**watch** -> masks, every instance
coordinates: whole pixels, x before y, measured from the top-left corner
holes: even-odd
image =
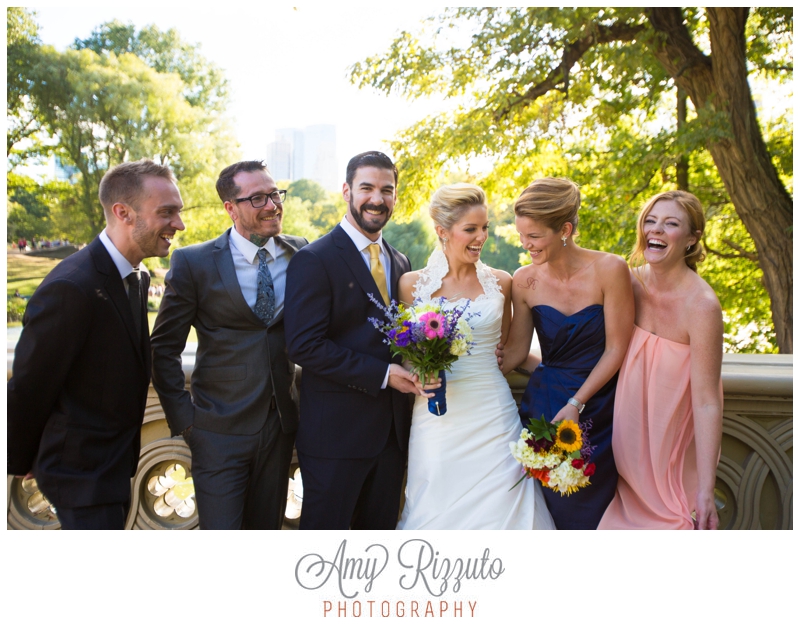
[[[582,403],[574,397],[572,397],[567,400],[567,403],[576,407],[580,416],[585,407],[585,403]]]

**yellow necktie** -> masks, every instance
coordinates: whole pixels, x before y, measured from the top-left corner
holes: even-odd
[[[380,259],[380,246],[376,243],[368,245],[368,249],[370,256],[370,269],[373,277],[385,304],[388,305],[390,300],[386,285],[386,278],[384,268]]]

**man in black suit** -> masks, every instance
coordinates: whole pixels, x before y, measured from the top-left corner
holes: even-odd
[[[201,529],[281,529],[286,504],[290,464],[297,423],[294,364],[287,357],[283,323],[283,307],[287,267],[293,254],[308,242],[304,238],[281,235],[284,191],[278,189],[262,161],[241,161],[221,171],[216,189],[234,226],[214,240],[174,251],[165,281],[166,287],[152,336],[153,382],[174,435],[182,434],[192,452],[192,470]],[[190,392],[186,390],[180,358],[191,326],[196,328],[198,345]]]
[[[23,320],[24,327],[16,348],[12,376],[8,384],[8,474],[34,476],[42,493],[56,509],[63,529],[124,529],[131,495],[130,479],[135,473],[139,459],[140,435],[150,377],[150,355],[146,309],[149,275],[139,267],[143,258],[167,255],[175,231],[184,229],[180,214],[183,204],[171,170],[147,160],[121,164],[109,170],[100,183],[99,196],[108,225],[90,245],[57,264],[30,298]]]
[[[348,165],[342,194],[349,208],[341,223],[329,233],[297,253],[289,266],[286,299],[286,332],[289,357],[303,367],[300,408],[301,412],[296,444],[303,480],[303,504],[300,529],[394,529],[397,522],[410,427],[410,410],[407,393],[422,394],[418,380],[393,359],[382,335],[369,323],[367,318],[384,316],[367,294],[384,300],[397,299],[398,278],[410,269],[409,259],[382,240],[381,231],[391,217],[397,194],[397,169],[387,156],[379,152],[365,152],[354,157]]]

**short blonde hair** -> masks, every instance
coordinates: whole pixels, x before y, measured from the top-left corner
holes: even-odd
[[[544,177],[536,180],[525,189],[515,203],[514,210],[517,216],[530,218],[543,224],[553,231],[559,231],[567,222],[572,224],[574,234],[578,224],[578,210],[580,206],[581,198],[580,190],[577,184],[570,180],[565,178]]]
[[[637,221],[637,240],[629,261],[629,265],[634,268],[645,264],[643,253],[647,245],[644,233],[644,221],[658,201],[675,201],[684,211],[688,218],[690,233],[697,236],[697,241],[684,253],[684,259],[688,267],[696,272],[698,263],[703,261],[706,257],[703,246],[700,240],[704,231],[706,220],[702,204],[696,196],[686,191],[676,190],[660,193],[648,200],[640,212]]]
[[[440,226],[446,230],[450,230],[454,224],[458,222],[471,207],[478,206],[486,207],[486,194],[479,186],[467,183],[456,183],[443,186],[436,191],[432,197],[429,209],[429,213],[435,224]]]

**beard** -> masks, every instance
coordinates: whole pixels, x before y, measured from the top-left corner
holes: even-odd
[[[352,198],[349,202],[349,211],[356,223],[362,231],[371,234],[375,234],[381,231],[391,217],[392,211],[384,205],[379,206],[370,204],[365,204],[361,206],[360,210],[356,210]],[[378,217],[371,215],[365,217],[363,211],[366,209],[380,211],[387,217],[380,223],[376,223],[368,218],[378,219]]]

